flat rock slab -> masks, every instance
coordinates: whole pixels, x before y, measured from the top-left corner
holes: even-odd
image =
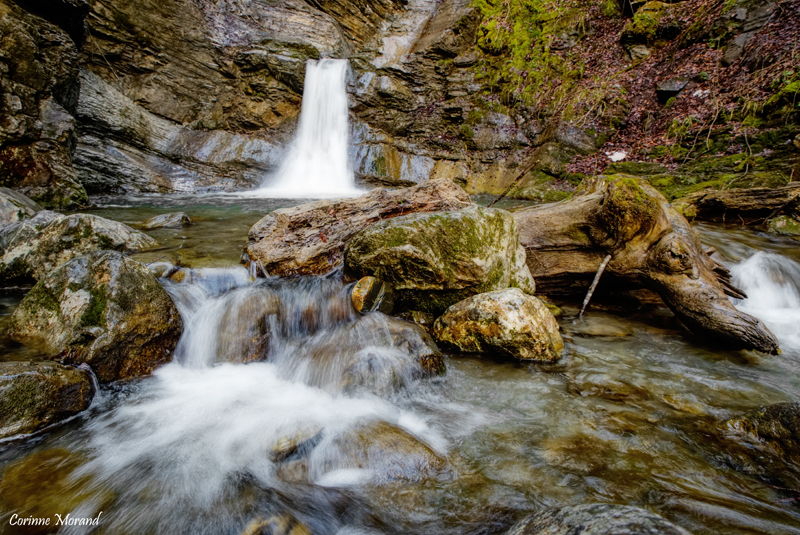
[[[358,198],[314,202],[272,212],[261,219],[250,230],[245,250],[251,261],[258,261],[269,274],[281,276],[323,274],[341,265],[346,244],[354,235],[375,222],[416,212],[428,212],[460,209],[472,204],[467,193],[458,185],[447,179],[433,180],[417,186],[390,191],[378,188]]]
[[[0,439],[20,434],[29,434],[58,421],[74,415],[88,408],[94,395],[94,391],[89,373],[81,369],[66,366],[53,362],[0,362]]]

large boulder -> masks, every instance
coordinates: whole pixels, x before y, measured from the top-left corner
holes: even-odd
[[[28,434],[85,410],[90,404],[94,394],[91,378],[87,371],[52,362],[0,362],[0,439],[20,434]]]
[[[38,212],[42,210],[40,206],[21,193],[0,186],[0,228],[13,223],[32,217]]]
[[[4,229],[0,238],[0,280],[39,280],[66,261],[91,251],[103,249],[125,252],[137,252],[155,247],[159,244],[152,238],[121,223],[88,214],[77,214],[64,217],[51,216],[52,221],[48,224],[35,218],[23,222],[18,227]]]
[[[463,189],[448,179],[441,179],[408,188],[389,191],[378,188],[361,197],[350,199],[314,202],[271,212],[258,221],[250,230],[245,250],[250,260],[260,263],[270,274],[278,276],[323,274],[341,265],[346,244],[353,236],[373,223],[411,213],[459,209],[471,204],[469,197]]]
[[[651,512],[636,507],[606,504],[588,504],[554,509],[550,509],[528,516],[509,530],[506,535],[659,535],[691,535],[688,531]]]
[[[10,322],[9,335],[13,340],[36,347],[52,354],[60,354],[65,363],[88,363],[101,381],[105,382],[148,374],[159,365],[169,362],[182,331],[182,320],[170,297],[147,268],[116,251],[96,251],[69,261],[42,278],[25,297],[13,314]]]
[[[564,346],[556,319],[542,301],[535,297],[527,295],[517,288],[509,288],[473,296],[451,306],[434,324],[434,335],[438,341],[464,352],[480,352],[495,351],[523,360],[553,362],[560,358]]]
[[[520,243],[514,220],[507,211],[472,206],[459,211],[413,214],[376,223],[355,236],[349,244],[345,254],[345,269],[347,274],[357,277],[368,275],[376,277],[390,284],[395,289],[395,301],[398,308],[440,313],[453,304],[475,294],[511,287],[517,287],[528,293],[534,293],[535,285],[525,261],[525,253]]]

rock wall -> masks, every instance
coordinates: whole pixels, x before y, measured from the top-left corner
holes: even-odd
[[[79,93],[78,76],[78,47],[68,33],[60,27],[26,11],[13,2],[3,2],[0,6],[0,185],[18,190],[44,206],[61,208],[86,202],[86,193],[77,180],[73,167],[71,156],[75,141],[75,121],[72,115],[76,107]],[[81,3],[76,2],[72,12],[81,9]]]

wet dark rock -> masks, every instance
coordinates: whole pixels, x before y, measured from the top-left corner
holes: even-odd
[[[24,195],[8,188],[0,187],[0,228],[19,221],[33,217],[36,213],[42,210],[42,207],[37,204]]]
[[[560,358],[564,346],[556,320],[545,305],[535,297],[525,294],[517,287],[475,295],[453,305],[435,322],[433,331],[438,341],[464,352],[474,353],[487,352],[499,352],[521,360],[553,362]]]
[[[436,477],[449,468],[448,461],[411,434],[400,427],[384,422],[372,422],[352,430],[325,443],[315,455],[313,467],[317,472],[315,476],[319,478],[340,470],[351,469],[359,469],[368,471],[373,483],[384,484],[395,482],[417,482]]]
[[[44,276],[29,292],[14,312],[10,322],[9,335],[12,339],[54,355],[59,354],[63,362],[75,364],[85,362],[90,365],[101,382],[106,382],[146,375],[160,365],[170,361],[183,327],[180,315],[166,292],[147,268],[115,251],[96,251],[70,260]]]
[[[79,214],[62,217],[57,217],[49,213],[40,212],[36,217],[6,228],[0,235],[1,253],[0,262],[0,280],[39,280],[66,261],[91,251],[102,249],[115,250],[123,252],[138,252],[155,247],[159,244],[151,237],[124,224],[89,214]],[[48,219],[52,219],[51,223],[45,224]]]
[[[800,467],[800,402],[770,405],[736,418],[730,419],[724,423],[724,428],[728,431],[731,438],[735,438],[759,450],[767,452],[782,460],[791,462]]]
[[[74,415],[88,408],[94,395],[93,387],[89,373],[78,368],[65,366],[54,362],[0,362],[0,438],[32,433],[49,425]]]
[[[589,504],[555,509],[549,509],[529,516],[510,529],[506,535],[691,535],[688,531],[651,512],[635,507],[607,504]]]
[[[174,212],[172,213],[162,214],[149,219],[141,223],[138,227],[144,230],[151,230],[161,228],[180,228],[184,226],[188,226],[193,224],[192,220],[183,212]]]
[[[455,303],[478,293],[517,286],[531,295],[536,287],[525,262],[525,254],[520,244],[514,220],[507,211],[487,208],[470,207],[459,211],[414,214],[376,223],[352,238],[345,253],[345,272],[356,277],[367,275],[374,276],[390,284],[395,289],[395,303],[398,309],[415,310],[439,313]]]
[[[269,274],[282,276],[325,273],[339,266],[342,261],[346,244],[359,232],[373,223],[409,213],[457,209],[471,204],[469,197],[463,189],[450,180],[443,179],[430,181],[415,187],[389,191],[378,188],[358,198],[315,202],[273,211],[257,222],[250,230],[245,250],[251,260],[259,262]]]
[[[351,291],[351,300],[354,307],[358,312],[363,314],[378,310],[386,314],[391,314],[393,306],[393,291],[390,286],[377,278],[376,277],[363,277],[356,282]]]
[[[310,452],[322,439],[323,427],[316,425],[310,425],[290,435],[280,438],[272,447],[268,448],[268,453],[273,462],[283,462],[290,458],[299,458],[307,456]]]
[[[169,262],[156,262],[147,264],[148,269],[158,278],[168,278],[180,269],[179,267]]]
[[[656,94],[658,99],[661,104],[666,104],[669,99],[676,96],[687,86],[689,82],[688,78],[679,77],[677,78],[672,78],[661,82],[656,85]]]
[[[424,328],[416,324],[399,319],[390,319],[388,329],[392,339],[393,346],[408,353],[427,375],[439,375],[444,374],[446,370],[442,354],[433,339]]]
[[[4,79],[0,89],[0,100],[3,104],[0,114],[0,185],[10,187],[24,194],[43,206],[62,208],[86,203],[87,197],[84,188],[77,180],[72,161],[72,153],[75,141],[75,120],[73,116],[79,90],[78,77],[78,48],[70,35],[57,25],[27,11],[23,8],[44,7],[41,2],[28,1],[24,2],[4,2],[0,10],[0,70]],[[56,5],[35,11],[53,13]]]

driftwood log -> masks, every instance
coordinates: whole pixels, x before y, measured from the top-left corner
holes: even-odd
[[[664,197],[645,181],[631,176],[616,175],[585,182],[574,197],[564,202],[528,208],[514,212],[522,244],[526,249],[528,265],[537,283],[537,291],[546,294],[585,293],[604,258],[611,255],[601,284],[623,281],[627,287],[646,287],[656,292],[684,325],[693,332],[735,348],[752,349],[774,354],[779,352],[777,340],[761,321],[734,308],[727,296],[741,298],[745,295],[731,284],[729,271],[705,253],[697,235],[683,216],[673,209]]]
[[[709,190],[697,192],[677,200],[672,204],[676,209],[688,217],[701,220],[720,221],[728,220],[734,221],[741,217],[747,220],[757,219],[757,224],[786,210],[800,210],[800,182],[794,182],[784,187],[776,188],[749,188],[725,190]]]

